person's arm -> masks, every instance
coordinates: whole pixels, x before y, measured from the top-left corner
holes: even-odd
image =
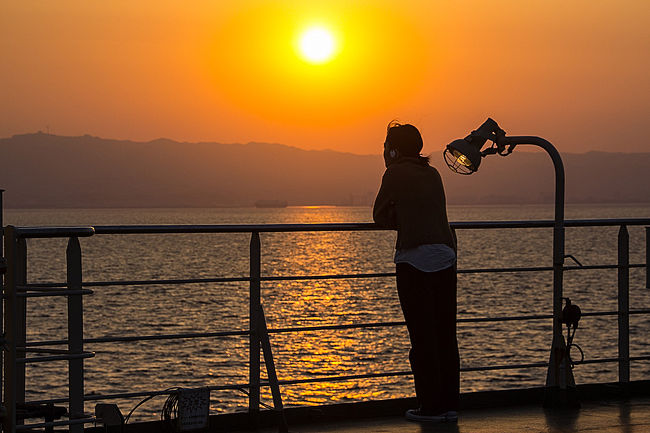
[[[373,210],[373,220],[380,226],[391,229],[397,229],[397,223],[395,207],[394,188],[392,187],[393,179],[388,169],[383,175],[380,189],[375,200]]]

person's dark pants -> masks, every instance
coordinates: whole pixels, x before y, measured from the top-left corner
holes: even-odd
[[[460,365],[456,334],[456,286],[457,282],[455,266],[436,272],[423,272],[407,263],[397,263],[396,268],[398,294],[410,337],[411,346],[409,358],[414,378],[416,394],[420,406],[423,410],[438,413],[459,409]]]

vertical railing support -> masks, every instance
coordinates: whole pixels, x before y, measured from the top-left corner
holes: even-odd
[[[3,195],[5,191],[4,189],[0,189],[0,228],[4,227],[4,222],[3,218],[4,212],[3,199]]]
[[[0,339],[3,339],[4,335],[4,301],[2,300],[4,296],[4,285],[6,268],[6,264],[4,244],[4,225],[3,214],[4,210],[3,201],[3,197],[4,189],[0,189],[0,325],[3,329],[0,333]],[[0,352],[0,383],[4,383],[4,371],[3,356]],[[3,396],[3,387],[0,385],[0,404],[4,401]]]
[[[16,405],[25,403],[25,363],[16,361],[20,358],[25,358],[26,334],[26,298],[17,296],[18,287],[26,285],[26,272],[27,248],[25,239],[17,236],[13,226],[8,226],[4,231],[7,268],[4,291],[4,328],[6,349],[4,355],[4,397],[6,416],[3,425],[4,431],[11,432],[15,431],[16,425],[24,422],[16,419]]]
[[[83,302],[81,293],[67,296],[68,310],[68,349],[70,354],[81,354],[83,350]],[[84,417],[84,371],[83,358],[69,360],[69,414],[71,419]],[[82,290],[82,271],[81,250],[78,237],[70,237],[66,250],[67,266],[67,290]],[[70,425],[70,433],[83,433],[83,424]]]
[[[249,321],[249,382],[250,386],[249,393],[249,412],[252,424],[257,424],[259,414],[260,396],[260,335],[259,335],[261,295],[261,246],[259,232],[253,231],[251,235],[250,246],[250,268]]]
[[[5,277],[4,297],[3,301],[4,307],[4,330],[6,339],[4,353],[4,404],[6,413],[2,420],[3,432],[15,432],[16,426],[16,415],[17,361],[16,340],[17,316],[16,261],[17,250],[16,243],[16,234],[13,226],[7,226],[4,231],[5,241],[5,249],[7,261],[7,271]]]
[[[17,359],[26,358],[26,350],[27,308],[27,297],[16,297],[16,355]],[[27,246],[26,239],[19,237],[15,237],[15,250],[14,263],[15,267],[14,282],[16,291],[21,290],[18,288],[27,284]],[[25,397],[26,375],[25,363],[19,362],[16,367],[16,404],[25,404]],[[22,425],[22,421],[18,420],[17,423]]]
[[[625,384],[629,383],[630,379],[629,328],[629,235],[626,225],[621,225],[618,236],[618,356],[619,360],[618,365],[618,369],[619,383]]]
[[[645,230],[645,288],[650,290],[650,227],[646,227]]]

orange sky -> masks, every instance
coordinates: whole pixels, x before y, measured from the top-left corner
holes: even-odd
[[[650,112],[650,5],[647,0],[609,1],[502,0],[430,1],[316,1],[116,0],[106,1],[64,0],[50,1],[20,0],[0,5],[0,136],[44,130],[63,135],[91,134],[108,138],[147,140],[162,137],[190,141],[246,142],[255,141],[277,142],[308,149],[332,149],[364,154],[381,152],[387,122],[395,118],[416,124],[423,131],[426,152],[439,151],[450,140],[466,134],[490,115],[510,134],[540,135],[550,140],[564,153],[594,150],[650,151],[646,130]],[[299,33],[314,23],[330,29],[338,42],[336,57],[324,64],[309,64],[299,57],[295,48]]]

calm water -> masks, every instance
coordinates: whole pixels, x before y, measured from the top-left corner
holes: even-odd
[[[86,338],[113,335],[142,335],[248,329],[248,287],[247,283],[95,287],[95,294],[84,298]],[[205,386],[247,382],[247,338],[232,338],[87,345],[98,354],[86,362],[86,392],[108,393],[166,389],[173,386]],[[85,281],[247,276],[249,234],[178,235],[99,235],[81,240]],[[278,334],[271,337],[279,378],[286,379],[408,370],[408,340],[405,327]],[[366,279],[276,282],[263,282],[262,297],[269,328],[292,326],[402,320],[393,279]],[[238,209],[6,210],[5,225],[185,224],[369,222],[372,210],[365,207],[323,207],[319,208]],[[391,232],[314,233],[261,234],[263,275],[327,274],[393,271],[392,257],[395,235]],[[504,315],[547,314],[551,311],[552,273],[521,273],[459,275],[458,308],[460,318]],[[547,361],[551,334],[550,320],[459,325],[458,333],[463,367]],[[551,266],[551,229],[518,229],[514,230],[459,230],[459,265],[460,269],[508,266]],[[413,394],[410,377],[387,378],[288,386],[281,388],[287,404],[316,404],[409,396]],[[565,293],[585,311],[616,310],[616,270],[565,272]],[[584,265],[616,263],[617,228],[567,228],[566,253],[575,255]],[[30,298],[28,308],[28,340],[64,339],[67,331],[65,299]],[[28,245],[28,281],[65,281],[65,240],[29,240]],[[545,368],[463,373],[462,392],[544,385]],[[553,219],[552,206],[456,206],[448,208],[451,221]],[[588,359],[616,356],[616,317],[582,319],[576,338]],[[28,364],[28,400],[67,396],[67,370],[64,362]],[[650,205],[622,206],[567,206],[567,218],[650,217]],[[631,316],[631,356],[650,354],[650,316]],[[575,373],[577,383],[616,381],[617,364],[576,366]],[[212,391],[212,412],[240,410],[247,406],[246,396],[240,391]],[[645,269],[631,269],[631,308],[650,308],[650,289],[645,289]],[[645,262],[645,235],[642,227],[630,227],[631,264]],[[133,415],[136,420],[158,415],[164,399],[159,397],[145,404]],[[633,362],[632,379],[649,378],[650,362]],[[136,404],[138,399],[118,401],[124,413]]]

